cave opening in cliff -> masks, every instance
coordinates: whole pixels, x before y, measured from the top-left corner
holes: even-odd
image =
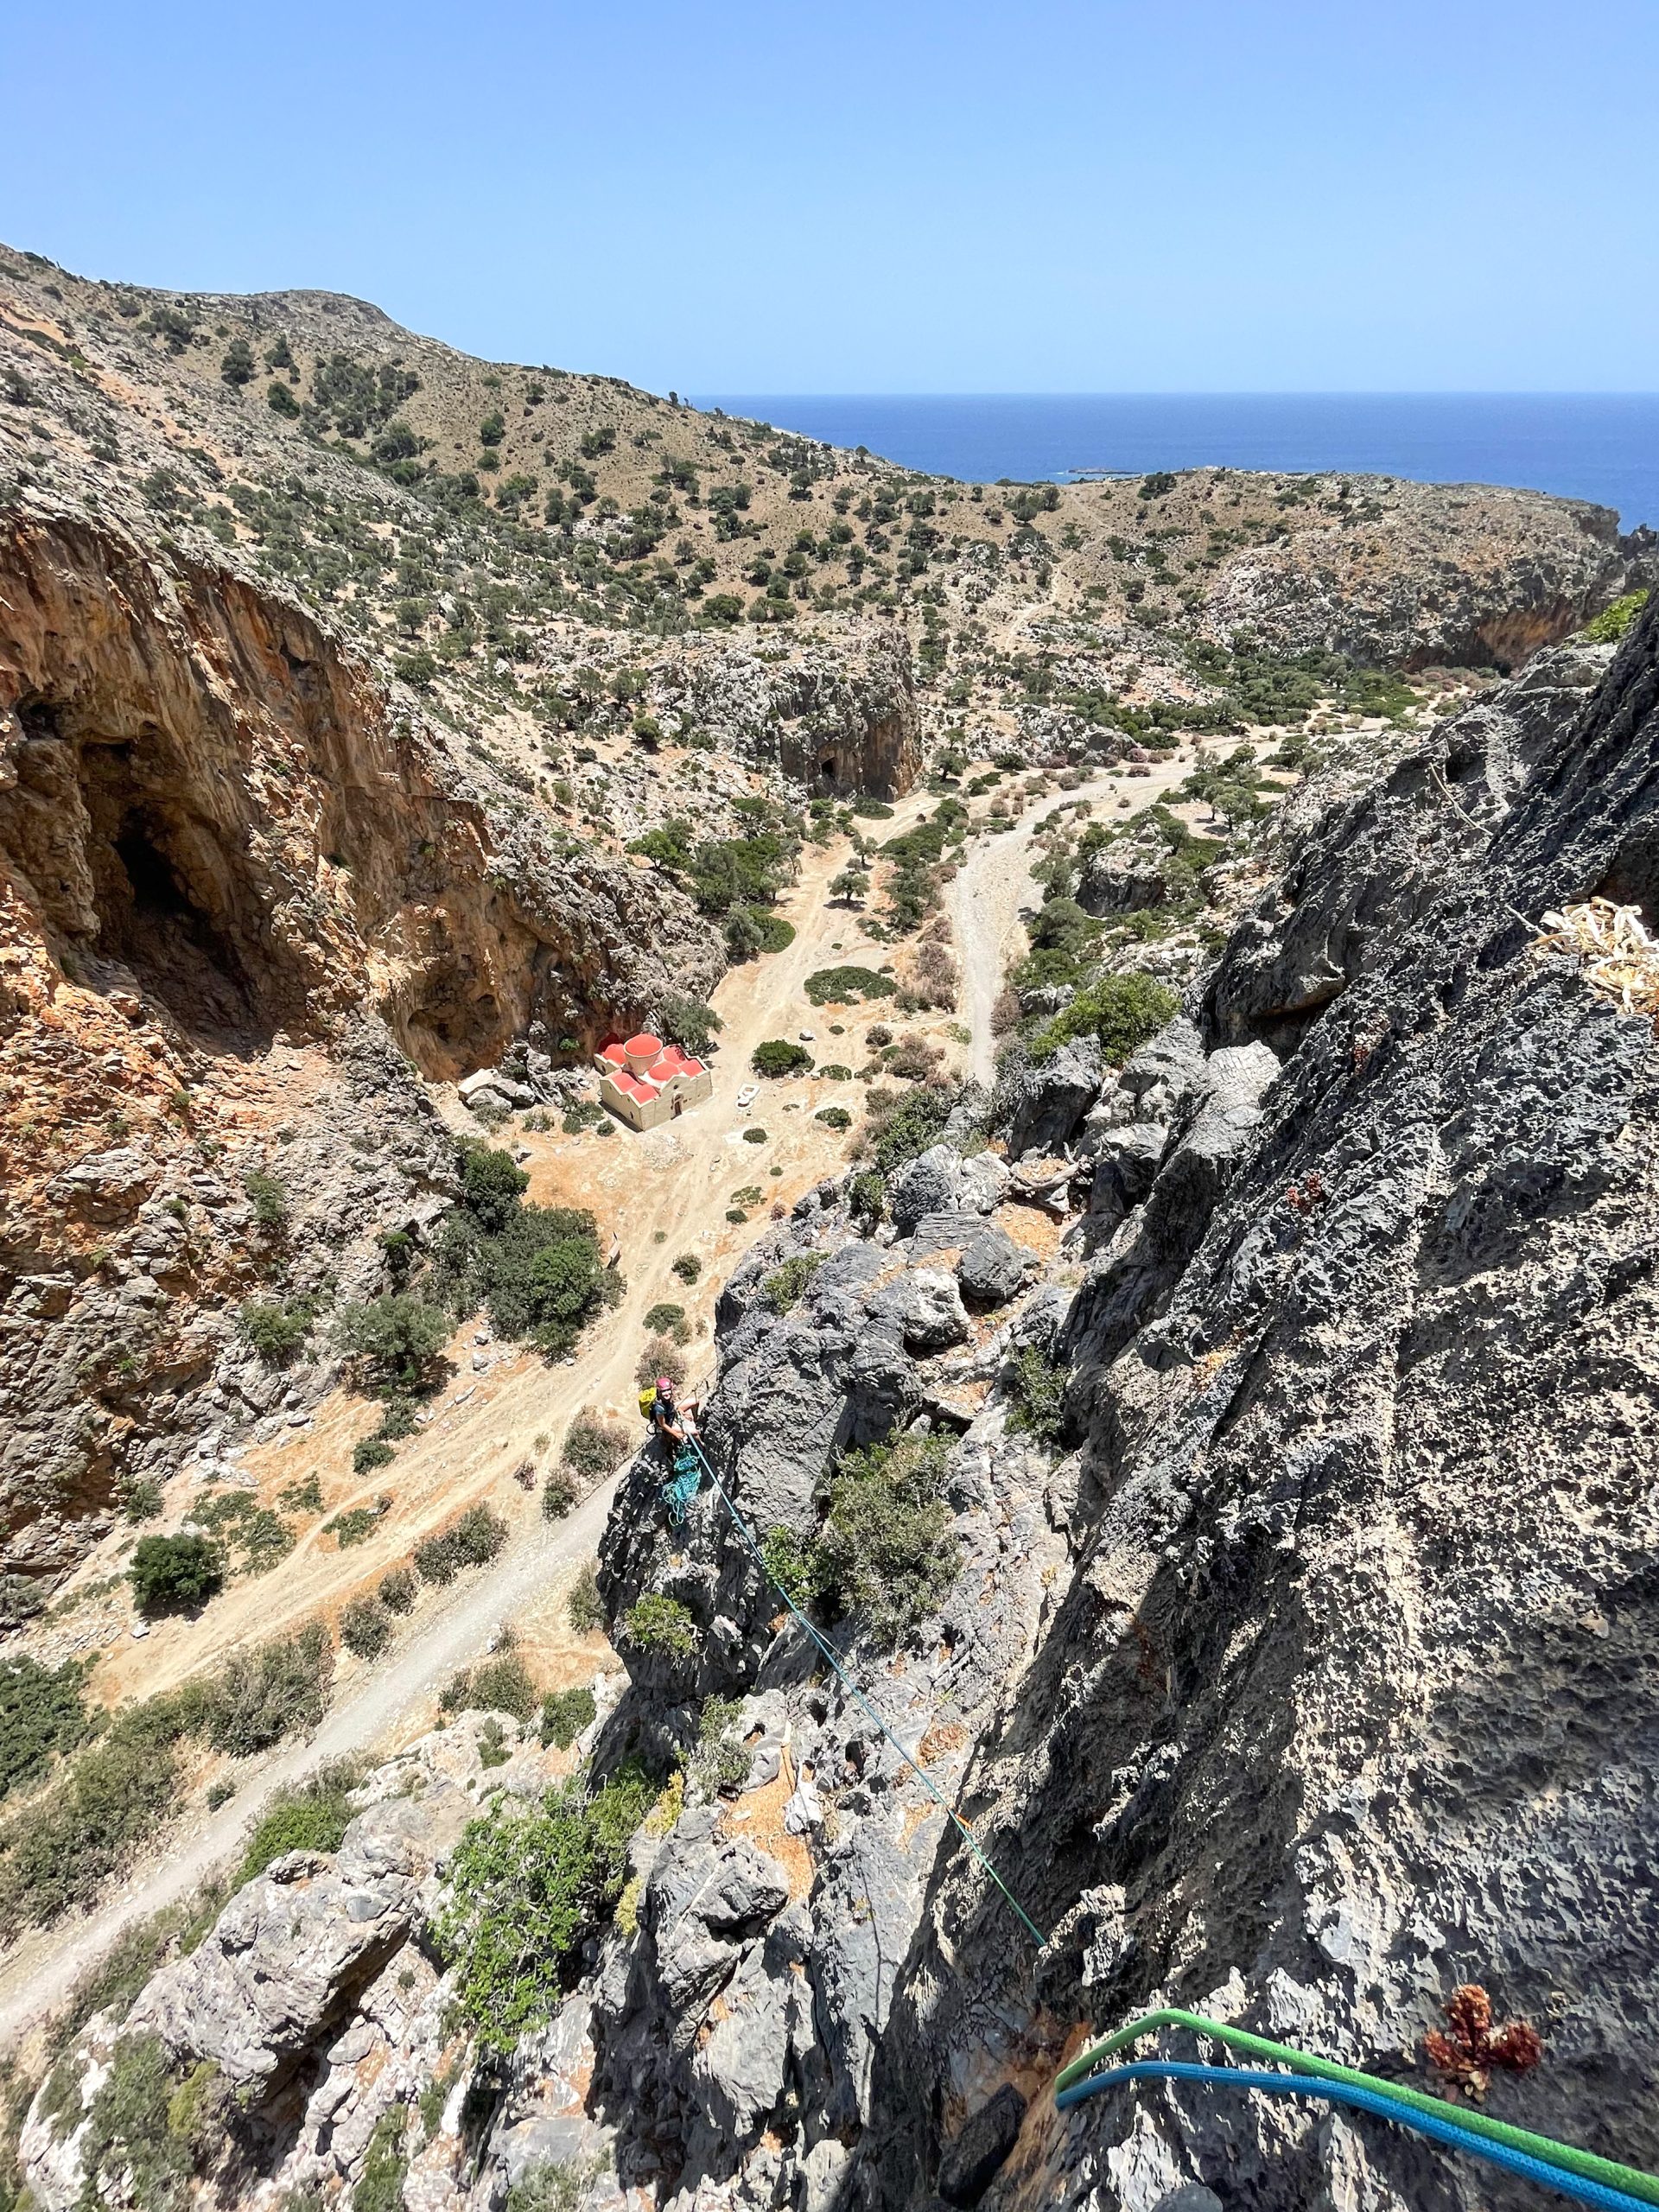
[[[836,779],[836,765],[834,756],[823,758],[820,764],[820,773],[823,779],[828,783],[833,784]]]
[[[128,969],[141,990],[158,1000],[187,1030],[216,1037],[264,1033],[255,991],[229,932],[230,918],[209,887],[217,870],[190,861],[189,845],[204,842],[201,830],[160,793],[141,785],[128,745],[86,743],[79,747],[79,779],[89,824],[87,853],[97,920],[97,951],[101,958]]]

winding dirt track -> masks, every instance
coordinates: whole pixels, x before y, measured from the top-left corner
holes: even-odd
[[[238,1793],[214,1814],[194,1811],[92,1915],[28,1936],[0,1965],[0,2048],[16,2044],[61,2004],[76,1982],[130,1926],[181,1898],[240,1852],[248,1827],[273,1795],[331,1759],[391,1747],[428,1726],[437,1692],[459,1669],[480,1658],[500,1624],[540,1608],[596,1549],[614,1486],[606,1483],[562,1522],[550,1525],[512,1482],[512,1469],[586,1406],[629,1407],[643,1313],[659,1299],[691,1302],[670,1270],[677,1252],[702,1253],[704,1303],[766,1222],[764,1207],[741,1227],[727,1223],[732,1185],[757,1180],[768,1197],[791,1200],[845,1154],[808,1109],[842,1094],[842,1085],[765,1086],[754,1109],[770,1133],[766,1148],[747,1146],[734,1103],[755,1044],[819,1021],[801,990],[811,969],[839,960],[881,962],[852,912],[829,904],[826,887],[846,857],[841,842],[804,852],[800,880],[780,906],[798,933],[784,954],[728,972],[713,996],[725,1023],[710,1102],[647,1137],[531,1142],[532,1198],[590,1204],[620,1238],[628,1297],[566,1366],[514,1354],[474,1380],[463,1373],[430,1427],[405,1445],[394,1467],[365,1484],[339,1471],[371,1410],[341,1393],[321,1409],[315,1430],[248,1458],[264,1493],[326,1463],[327,1511],[368,1502],[392,1475],[399,1508],[365,1544],[342,1555],[311,1531],[275,1573],[237,1585],[198,1621],[164,1624],[143,1647],[125,1645],[106,1660],[107,1694],[152,1694],[244,1643],[261,1640],[330,1611],[407,1554],[412,1541],[483,1497],[509,1516],[514,1534],[496,1563],[423,1603],[389,1656],[371,1666],[342,1655],[335,1701],[315,1734],[239,1771]],[[1019,908],[1030,893],[1034,838],[1056,806],[1041,801],[1012,830],[976,842],[953,885],[953,899],[972,1072],[988,1082],[994,1070],[989,1016],[1017,937]],[[1179,755],[1133,782],[1106,773],[1065,796],[1065,802],[1128,796],[1138,811],[1188,772]],[[919,791],[901,803],[883,836],[906,829],[934,803]],[[463,1331],[454,1355],[464,1367],[470,1332]],[[786,1096],[801,1107],[785,1122]]]

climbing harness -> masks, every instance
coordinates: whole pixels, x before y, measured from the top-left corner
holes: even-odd
[[[1198,2081],[1216,2087],[1294,2096],[1314,2096],[1368,2110],[1473,2157],[1481,2158],[1607,2212],[1637,2212],[1640,2207],[1659,2204],[1659,2177],[1400,2084],[1379,2079],[1183,2009],[1162,2008],[1135,2019],[1085,2052],[1060,2073],[1054,2084],[1056,2107],[1065,2110],[1122,2082],[1156,2078]],[[1140,2038],[1166,2026],[1181,2027],[1217,2039],[1253,2056],[1270,2058],[1298,2070],[1286,2073],[1158,2060],[1132,2063],[1098,2072],[1103,2062]]]
[[[913,1756],[907,1751],[849,1674],[832,1645],[812,1624],[768,1567],[760,1548],[748,1525],[704,1453],[699,1439],[689,1440],[709,1479],[761,1571],[800,1626],[804,1630],[856,1704],[911,1769],[966,1843],[970,1852],[1014,1911],[1040,1950],[1048,1939],[1010,1891],[969,1828]]]

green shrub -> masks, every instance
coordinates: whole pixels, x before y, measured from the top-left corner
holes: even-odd
[[[659,1018],[661,1034],[696,1057],[705,1057],[724,1023],[713,1008],[699,1000],[674,995],[663,1002]]]
[[[0,1798],[39,1779],[57,1758],[74,1749],[87,1733],[87,1716],[83,1693],[88,1663],[69,1660],[55,1669],[48,1669],[26,1653],[0,1661]]]
[[[507,1652],[460,1672],[446,1685],[439,1698],[440,1707],[446,1713],[468,1710],[503,1712],[527,1725],[537,1709],[537,1694],[523,1660],[515,1653]]]
[[[549,1522],[560,1519],[569,1513],[577,1501],[578,1491],[575,1484],[569,1475],[557,1469],[550,1472],[543,1480],[541,1496],[542,1514]]]
[[[1044,1061],[1071,1040],[1091,1033],[1099,1038],[1109,1065],[1121,1066],[1172,1019],[1180,1004],[1177,994],[1140,970],[1103,976],[1084,989],[1039,1033],[1030,1046],[1033,1060]]]
[[[361,1775],[355,1764],[340,1760],[324,1766],[306,1781],[280,1794],[265,1811],[254,1828],[235,1879],[238,1886],[252,1879],[288,1852],[301,1851],[331,1854],[339,1850],[354,1812],[348,1800]]]
[[[285,1188],[280,1180],[265,1173],[257,1170],[247,1172],[243,1178],[244,1186],[252,1204],[256,1223],[263,1229],[274,1231],[285,1226],[288,1217],[288,1202]]]
[[[744,1129],[742,1133],[742,1140],[747,1142],[758,1145],[766,1143],[768,1140],[767,1133],[762,1127],[752,1126]]]
[[[673,1660],[686,1660],[695,1655],[702,1641],[694,1617],[683,1604],[660,1592],[652,1592],[640,1598],[624,1617],[620,1625],[623,1639],[642,1651],[658,1654]]]
[[[766,1532],[760,1548],[767,1573],[797,1605],[804,1609],[823,1593],[826,1581],[816,1545],[802,1539],[785,1528],[776,1525]]]
[[[858,965],[843,965],[815,972],[805,980],[804,990],[811,1004],[821,1007],[832,1002],[849,1003],[893,996],[898,988],[893,977]]]
[[[378,2116],[365,2151],[362,2171],[353,2191],[353,2212],[400,2212],[409,2161],[405,2143],[409,2115],[406,2107],[394,2103]]]
[[[1584,635],[1592,641],[1617,643],[1625,636],[1649,600],[1649,591],[1643,587],[1615,601],[1586,626]]]
[[[313,1622],[289,1637],[274,1639],[248,1653],[232,1653],[211,1686],[206,1700],[206,1734],[213,1747],[242,1758],[267,1749],[297,1730],[315,1726],[322,1718],[333,1672],[333,1646],[325,1626]]]
[[[671,1272],[688,1286],[696,1282],[702,1276],[702,1264],[699,1255],[687,1251],[678,1255],[671,1264]]]
[[[130,2203],[147,2212],[181,2212],[190,2201],[192,2180],[221,2141],[230,2098],[215,2068],[206,2061],[186,2074],[175,2068],[159,2036],[148,2034],[121,2037],[93,2099],[77,2147],[86,2204]]]
[[[349,1510],[333,1516],[322,1524],[323,1532],[335,1535],[337,1545],[342,1549],[353,1548],[368,1539],[383,1516],[375,1507],[365,1506]]]
[[[1058,1443],[1063,1436],[1065,1397],[1069,1379],[1068,1371],[1053,1364],[1038,1347],[1027,1344],[1013,1359],[1011,1381],[1014,1401],[1009,1427],[1029,1433],[1046,1444]]]
[[[643,1325],[650,1333],[671,1337],[677,1343],[683,1344],[689,1340],[690,1332],[684,1307],[669,1301],[659,1301],[648,1309],[643,1319]]]
[[[688,1778],[707,1801],[739,1793],[747,1781],[752,1763],[750,1753],[736,1732],[741,1712],[741,1701],[712,1696],[706,1701],[700,1714],[698,1743],[689,1764]]]
[[[751,1065],[755,1073],[766,1078],[777,1078],[809,1072],[812,1065],[811,1057],[802,1046],[783,1039],[768,1039],[757,1046],[751,1057]]]
[[[872,1154],[875,1168],[887,1177],[938,1141],[949,1118],[956,1095],[950,1090],[928,1084],[903,1092],[874,1089],[869,1094],[860,1147]]]
[[[290,1363],[308,1339],[315,1319],[315,1308],[309,1300],[301,1299],[289,1303],[270,1300],[252,1300],[243,1306],[238,1316],[238,1332],[266,1365],[278,1369]]]
[[[540,1732],[541,1744],[567,1750],[597,1716],[597,1703],[591,1686],[583,1685],[550,1694],[543,1700]]]
[[[340,1314],[338,1328],[341,1346],[364,1362],[374,1379],[386,1387],[416,1393],[425,1386],[436,1357],[452,1333],[449,1317],[442,1309],[410,1293],[385,1294],[368,1302],[347,1306]]]
[[[567,1616],[572,1628],[580,1635],[604,1629],[606,1624],[605,1610],[598,1592],[595,1569],[591,1561],[583,1566],[575,1577],[567,1600]]]
[[[793,1255],[765,1277],[761,1284],[761,1293],[774,1311],[780,1315],[791,1312],[828,1255],[816,1251]]]
[[[486,1302],[497,1333],[512,1341],[531,1337],[540,1350],[555,1356],[571,1349],[589,1318],[619,1301],[626,1288],[620,1275],[603,1264],[594,1217],[584,1210],[526,1205],[521,1198],[528,1179],[506,1153],[472,1142],[461,1151],[463,1201],[446,1217],[438,1238],[430,1285],[456,1314],[464,1316]]]
[[[225,1576],[224,1555],[219,1545],[202,1535],[154,1535],[141,1538],[132,1552],[127,1573],[137,1608],[146,1618],[199,1608],[222,1587]]]
[[[17,1814],[0,1837],[0,1911],[8,1925],[48,1925],[71,1908],[92,1903],[176,1808],[182,1791],[169,1707],[161,1714],[142,1707],[117,1718],[107,1734],[67,1763],[64,1773],[42,1798]]]
[[[874,1642],[891,1649],[918,1623],[937,1610],[957,1573],[961,1553],[940,1493],[950,1446],[948,1438],[934,1433],[842,1453],[831,1484],[829,1513],[817,1547],[826,1592],[855,1614]]]
[[[364,1594],[351,1600],[342,1611],[340,1623],[341,1641],[354,1655],[369,1659],[378,1656],[391,1640],[391,1624],[384,1605],[377,1596]]]
[[[837,1132],[844,1131],[852,1126],[853,1116],[845,1108],[831,1105],[817,1109],[814,1118]]]
[[[423,1581],[442,1586],[453,1580],[463,1569],[485,1564],[498,1554],[507,1539],[507,1524],[488,1507],[480,1504],[470,1509],[448,1530],[431,1535],[416,1546],[412,1556],[414,1567]]]
[[[354,1473],[361,1475],[391,1463],[395,1456],[391,1444],[378,1435],[371,1435],[358,1440],[353,1446],[352,1465]]]
[[[625,1427],[591,1409],[583,1409],[573,1421],[561,1447],[561,1461],[586,1480],[597,1481],[614,1471],[630,1454],[632,1440]]]
[[[296,1537],[292,1527],[245,1491],[229,1490],[213,1494],[194,1507],[193,1518],[222,1548],[235,1550],[238,1571],[248,1573],[265,1573],[292,1549]]]
[[[377,1593],[380,1603],[397,1614],[406,1614],[413,1608],[417,1592],[416,1578],[408,1566],[399,1566],[391,1569],[382,1580]]]
[[[623,1886],[627,1842],[657,1794],[652,1783],[636,1770],[626,1770],[595,1792],[577,1778],[547,1794],[537,1807],[505,1799],[466,1830],[450,1861],[448,1894],[431,1923],[434,1940],[453,1965],[456,2007],[462,2020],[483,2049],[506,2056],[552,2018],[569,1986],[582,1938],[601,1923]]]
[[[849,1205],[853,1218],[868,1228],[878,1226],[885,1213],[887,1183],[885,1176],[878,1171],[870,1170],[854,1176],[849,1185]]]

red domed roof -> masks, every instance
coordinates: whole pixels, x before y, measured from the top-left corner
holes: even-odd
[[[629,1057],[638,1056],[653,1059],[660,1054],[663,1048],[661,1040],[651,1033],[643,1032],[627,1039],[625,1049]]]

